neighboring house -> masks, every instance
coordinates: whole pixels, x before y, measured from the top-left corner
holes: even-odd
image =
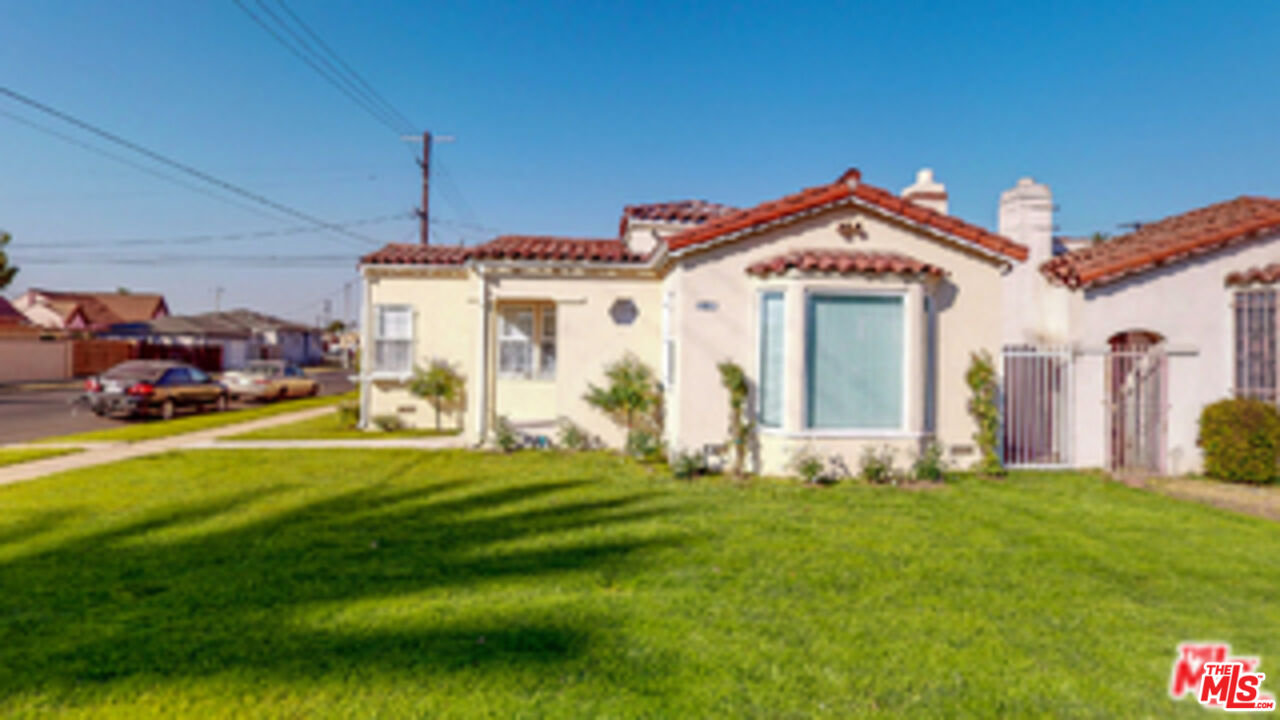
[[[167,316],[169,312],[163,295],[149,293],[68,292],[44,290],[32,288],[23,294],[12,304],[33,323],[45,328],[77,330],[99,330],[121,323],[144,322]]]
[[[244,309],[183,316],[168,316],[144,323],[117,324],[102,334],[107,337],[138,340],[151,345],[190,348],[216,348],[220,358],[218,369],[240,369],[254,359],[285,359],[301,365],[317,364],[324,359],[323,333],[319,330],[268,315]]]
[[[866,447],[892,446],[903,463],[928,439],[938,439],[949,460],[965,466],[976,458],[964,374],[973,351],[1000,352],[1002,276],[1028,256],[1025,246],[947,215],[947,192],[926,170],[900,196],[863,182],[855,169],[832,182],[744,210],[694,201],[626,207],[618,236],[607,240],[508,235],[472,248],[392,244],[361,259],[365,298],[362,419],[396,412],[408,425],[427,425],[430,407],[407,392],[413,367],[446,360],[466,377],[466,410],[457,417],[473,442],[486,438],[497,416],[553,432],[556,421],[567,418],[617,446],[623,431],[582,399],[589,383],[602,384],[605,365],[630,353],[653,368],[662,382],[665,439],[671,449],[697,449],[726,442],[728,401],[715,366],[728,359],[746,369],[760,426],[751,464],[756,471],[781,474],[796,451],[806,446],[855,468]]]
[[[1043,348],[1035,360],[1006,358],[1006,377],[1019,362],[1021,382],[1006,381],[1006,396],[1042,418],[1019,424],[1020,410],[1010,408],[1006,444],[1039,447],[1029,454],[1055,464],[1177,474],[1199,471],[1202,457],[1196,443],[1199,414],[1205,405],[1233,394],[1277,400],[1276,290],[1280,272],[1280,199],[1244,196],[1143,225],[1135,232],[1053,256],[1052,201],[1048,188],[1027,180],[1002,198],[1000,231],[1030,247],[1031,261],[1009,274],[1005,309],[1005,342],[1018,348]],[[1066,346],[1066,353],[1054,356],[1053,346]]]

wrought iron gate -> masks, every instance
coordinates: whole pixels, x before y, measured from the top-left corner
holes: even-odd
[[[1106,384],[1108,395],[1107,432],[1109,469],[1115,472],[1158,474],[1163,472],[1165,464],[1167,389],[1167,356],[1161,347],[1122,347],[1113,348],[1106,358]]]
[[[1073,366],[1074,352],[1068,347],[1005,346],[1003,353],[1003,414],[1002,449],[1004,462],[1007,467],[1036,468],[1062,467],[1070,464],[1072,410]]]

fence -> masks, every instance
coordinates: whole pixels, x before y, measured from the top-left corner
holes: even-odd
[[[1071,462],[1071,441],[1074,352],[1068,347],[1006,346],[1003,351],[1002,447],[1005,466],[1020,468],[1044,468],[1068,466]]]
[[[129,341],[89,339],[71,341],[72,375],[79,377],[98,374],[119,363],[137,356],[135,344]]]

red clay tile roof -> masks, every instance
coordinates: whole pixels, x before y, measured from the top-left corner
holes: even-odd
[[[945,233],[1011,259],[1022,261],[1028,257],[1028,248],[979,227],[924,207],[880,188],[862,183],[857,169],[850,169],[834,183],[806,189],[785,197],[717,218],[668,238],[669,250],[677,251],[703,244],[724,236],[761,227],[830,205],[850,201],[857,201],[872,205],[885,212]]]
[[[624,208],[623,215],[624,220],[634,219],[676,223],[700,223],[738,211],[738,208],[702,200],[684,200],[647,204],[629,205]]]
[[[470,259],[485,260],[565,261],[584,262],[637,263],[645,260],[642,255],[629,252],[620,239],[589,239],[541,236],[509,235],[499,237],[480,245],[467,247],[449,246],[427,246],[416,244],[391,244],[360,259],[363,264],[411,264],[460,265]]]
[[[746,269],[749,274],[760,276],[779,275],[793,269],[810,272],[849,274],[857,273],[878,274],[924,275],[941,276],[946,273],[942,268],[898,253],[873,251],[861,251],[832,249],[794,250],[793,251],[753,264]]]
[[[1225,284],[1229,286],[1240,286],[1256,284],[1274,284],[1280,281],[1280,263],[1272,263],[1262,267],[1254,267],[1246,270],[1229,273],[1225,279]]]
[[[1049,278],[1073,288],[1084,288],[1101,284],[1255,238],[1260,232],[1280,227],[1280,200],[1245,196],[1198,209],[1145,225],[1132,233],[1051,259],[1041,266],[1041,272]]]

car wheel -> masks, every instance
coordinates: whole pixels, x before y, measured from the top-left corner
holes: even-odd
[[[161,418],[165,420],[173,419],[176,409],[173,400],[168,399],[162,402],[160,410]]]
[[[274,398],[274,401],[280,401],[286,399],[287,395],[287,391],[283,388],[278,391]]]
[[[318,395],[319,389],[318,383],[317,385],[312,385],[308,393],[308,396],[313,397]]]
[[[224,412],[228,410],[229,406],[229,399],[227,395],[223,394],[218,397],[214,408],[219,412]]]

